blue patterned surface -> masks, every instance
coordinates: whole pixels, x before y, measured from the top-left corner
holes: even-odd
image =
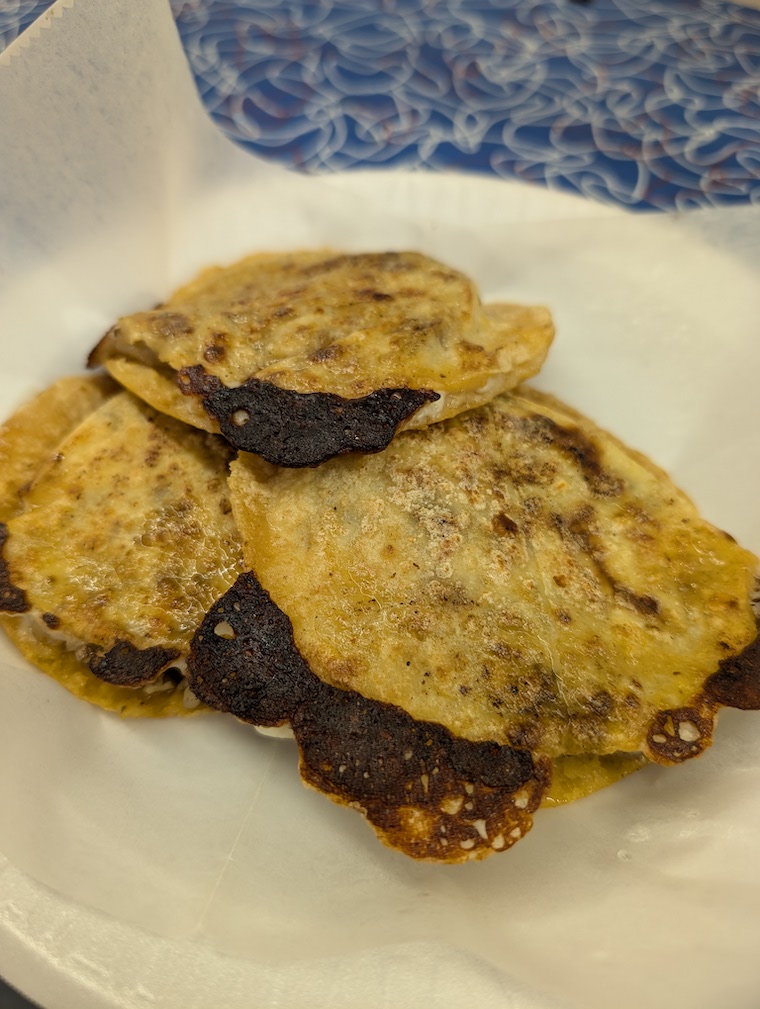
[[[630,207],[667,209],[721,203],[760,202],[760,11],[715,0],[553,0],[173,0],[174,15],[204,103],[223,131],[256,153],[312,172],[372,165],[474,170],[539,182]],[[6,2],[0,5],[0,46],[7,26],[28,21],[30,11],[50,6],[48,2]]]
[[[0,0],[0,52],[4,49],[35,21],[51,4],[53,0]]]

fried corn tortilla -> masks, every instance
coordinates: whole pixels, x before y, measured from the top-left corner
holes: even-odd
[[[190,640],[205,611],[234,581],[243,564],[238,536],[231,514],[226,482],[229,449],[221,439],[192,429],[149,408],[124,391],[107,400],[62,441],[49,465],[43,467],[23,496],[23,510],[1,528],[0,596],[6,629],[25,656],[77,695],[123,715],[188,714],[201,708],[184,679],[184,658]]]
[[[22,405],[0,428],[0,522],[5,522],[22,508],[22,496],[33,478],[42,467],[50,462],[57,446],[77,425],[118,390],[118,386],[107,376],[65,376]]]
[[[523,389],[440,425],[402,435],[380,456],[334,460],[313,471],[284,471],[243,455],[231,466],[230,495],[250,568],[209,612],[191,646],[187,672],[194,691],[208,704],[263,727],[290,725],[299,746],[302,779],[337,802],[360,808],[385,843],[419,859],[454,863],[509,848],[530,829],[534,809],[575,800],[636,770],[649,759],[668,764],[698,755],[710,741],[715,713],[722,703],[759,706],[757,632],[751,601],[757,559],[703,519],[663,472],[557,400]]]
[[[91,366],[104,365],[122,384],[160,410],[204,430],[222,433],[234,446],[286,467],[313,466],[327,458],[349,452],[376,452],[386,447],[398,429],[425,426],[481,404],[539,371],[554,334],[547,309],[507,304],[481,305],[475,284],[462,274],[421,254],[408,252],[343,255],[324,251],[254,255],[228,267],[207,270],[156,309],[121,318],[90,355]]]
[[[0,429],[0,540],[5,536],[5,523],[22,510],[26,493],[33,479],[53,463],[56,448],[84,419],[118,391],[119,386],[107,376],[65,376],[20,407]],[[127,714],[163,714],[174,708],[181,714],[189,711],[182,703],[182,694],[174,692],[150,695],[138,690],[116,687],[97,678],[76,657],[63,641],[53,638],[45,624],[32,618],[24,619],[0,613],[0,627],[27,660],[50,675],[77,696],[105,708]]]
[[[648,762],[645,756],[639,753],[617,753],[605,755],[586,754],[560,756],[553,759],[551,780],[542,799],[541,806],[550,808],[576,801],[613,784],[645,766]]]
[[[290,617],[297,651],[319,681],[401,709],[417,720],[440,724],[461,739],[492,741],[546,757],[639,753],[667,765],[699,754],[710,743],[716,711],[722,703],[754,708],[758,702],[758,642],[751,602],[757,559],[699,516],[691,501],[653,464],[554,399],[525,389],[447,422],[398,437],[382,455],[334,460],[313,471],[269,471],[245,455],[233,464],[230,483],[233,507],[248,563],[275,605]]]

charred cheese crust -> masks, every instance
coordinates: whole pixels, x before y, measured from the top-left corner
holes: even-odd
[[[271,727],[290,722],[300,753],[300,770],[303,781],[338,803],[361,811],[385,843],[419,860],[453,863],[480,859],[511,846],[531,828],[533,813],[544,794],[551,772],[550,761],[508,746],[456,738],[444,726],[414,719],[397,706],[366,698],[359,693],[330,686],[312,673],[294,646],[290,622],[250,573],[244,573],[208,613],[192,642],[187,671],[192,689],[204,702],[252,723]]]
[[[642,754],[619,753],[599,756],[594,754],[555,757],[551,763],[551,779],[541,802],[541,806],[551,808],[579,800],[607,787],[645,766],[648,762]],[[264,737],[292,741],[296,740],[292,728],[288,722],[275,726],[255,726],[258,733]]]
[[[62,640],[49,633],[43,622],[32,618],[0,616],[0,624],[8,637],[27,661],[51,677],[78,698],[126,718],[181,716],[209,713],[210,709],[195,698],[183,678],[159,677],[157,682],[141,687],[122,687],[99,679],[77,655],[78,649],[72,649]]]

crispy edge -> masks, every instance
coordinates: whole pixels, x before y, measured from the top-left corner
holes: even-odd
[[[382,388],[358,399],[348,399],[329,393],[298,393],[252,377],[237,388],[228,388],[217,378],[208,374],[200,365],[179,370],[177,377],[178,387],[185,395],[199,397],[207,413],[218,422],[222,435],[236,448],[259,455],[272,464],[293,468],[314,466],[330,458],[351,452],[376,453],[387,447],[401,424],[427,403],[439,400],[439,394],[429,389]]]
[[[87,665],[93,674],[103,681],[117,686],[130,687],[137,687],[149,684],[180,655],[180,650],[154,646],[141,650],[127,640],[117,639],[112,647],[107,651],[92,645],[85,647]]]
[[[242,386],[231,389],[196,365],[176,374],[119,356],[105,361],[105,366],[113,377],[158,410],[202,430],[221,433],[236,448],[257,454],[271,463],[289,467],[313,466],[331,457],[349,452],[376,452],[386,448],[394,436],[425,404],[439,400],[439,395],[429,390],[381,389],[358,399],[347,399],[329,393],[299,393],[259,379],[251,379]]]
[[[702,691],[698,692],[688,705],[659,711],[649,724],[644,748],[644,756],[658,764],[671,765],[699,756],[711,745],[718,711],[723,706],[751,710],[760,710],[760,614],[755,606],[759,634],[739,654],[722,659],[716,672],[706,677]],[[541,392],[529,386],[521,386],[512,394],[518,399],[550,410],[577,427],[569,428],[550,418],[546,418],[547,435],[552,436],[561,449],[576,460],[592,493],[604,496],[613,488],[607,486],[598,451],[586,431],[602,431],[596,423],[552,395]],[[670,481],[669,475],[642,453],[630,447],[609,432],[603,431],[604,437],[654,476]],[[647,597],[637,597],[624,587],[611,582],[614,591],[624,593],[628,602],[641,612],[656,612],[656,601]],[[755,588],[756,601],[760,602],[760,575]]]
[[[127,641],[119,641],[107,652],[93,645],[84,645],[82,652],[85,661],[80,661],[79,653],[71,652],[62,641],[44,640],[30,628],[22,625],[18,617],[28,612],[31,607],[24,591],[12,584],[3,551],[8,534],[6,525],[0,522],[0,624],[8,637],[30,663],[50,676],[78,697],[92,702],[105,709],[129,716],[157,716],[195,713],[195,709],[188,708],[182,703],[173,703],[160,692],[147,693],[138,689],[149,684],[178,657],[179,652],[157,646],[140,650]],[[53,613],[44,613],[41,620],[53,631],[60,621]]]
[[[176,375],[170,368],[157,364],[153,366],[121,356],[115,356],[104,360],[104,366],[109,374],[125,388],[160,412],[198,429],[217,434],[219,433],[219,424],[203,410],[202,401],[195,398],[180,395],[177,388]]]
[[[212,710],[203,704],[189,709],[184,702],[184,693],[171,690],[147,693],[141,689],[115,686],[97,678],[89,670],[63,642],[47,638],[41,639],[28,624],[15,618],[0,614],[0,625],[9,639],[27,661],[53,679],[77,698],[126,718],[158,718],[176,716],[188,717],[208,713]]]
[[[720,662],[718,670],[706,679],[704,687],[688,705],[660,711],[649,724],[645,749],[646,756],[657,763],[671,765],[698,756],[711,745],[718,710],[723,706],[749,710],[760,710],[760,635],[737,655],[728,657]]]
[[[418,721],[396,706],[366,699],[357,693],[332,687],[317,678],[297,651],[289,618],[275,605],[252,573],[245,573],[209,611],[193,639],[188,660],[188,677],[192,691],[206,703],[256,725],[273,726],[290,722],[300,753],[300,771],[304,781],[339,804],[360,810],[386,844],[420,860],[451,863],[480,859],[511,846],[531,828],[533,815],[548,784],[552,769],[549,760],[535,760],[527,750],[457,738],[441,725]]]
[[[707,680],[706,691],[708,696],[721,705],[747,710],[760,710],[760,635],[742,652],[721,662],[718,670]]]
[[[593,444],[588,437],[588,430],[601,433],[606,441],[615,446],[650,473],[659,479],[665,480],[672,484],[672,479],[668,473],[642,452],[632,447],[590,418],[550,393],[542,392],[530,385],[522,384],[511,393],[515,398],[551,411],[557,414],[562,420],[552,422],[560,428],[568,422],[576,425],[578,430],[589,444]],[[571,454],[569,441],[565,447]],[[598,457],[598,450],[594,446],[594,450]],[[679,494],[686,496],[679,488]]]

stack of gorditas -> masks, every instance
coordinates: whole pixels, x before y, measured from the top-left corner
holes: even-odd
[[[471,279],[417,252],[341,255],[324,251],[253,255],[229,267],[209,269],[158,307],[120,319],[89,356],[95,375],[62,379],[18,411],[0,431],[0,605],[3,627],[28,660],[77,695],[123,716],[166,716],[221,711],[259,727],[288,727],[297,742],[302,779],[337,802],[360,810],[384,842],[418,859],[454,864],[508,849],[530,829],[536,808],[578,799],[652,761],[670,766],[699,755],[710,744],[719,707],[760,708],[760,650],[753,604],[758,560],[709,523],[661,469],[567,405],[522,384],[540,370],[554,335],[546,308],[482,302]]]

